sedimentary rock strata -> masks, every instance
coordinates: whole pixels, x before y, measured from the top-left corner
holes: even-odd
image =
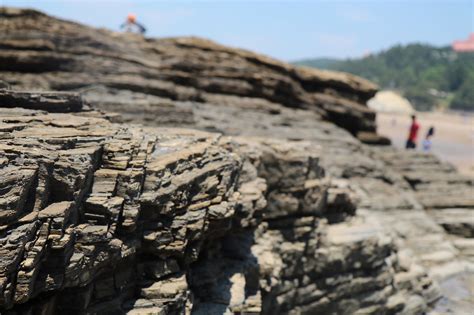
[[[137,303],[150,303],[163,311],[184,310],[190,304],[188,283],[185,278],[185,267],[197,259],[204,241],[216,237],[231,228],[235,211],[254,210],[238,206],[253,200],[238,192],[238,178],[241,162],[238,157],[217,145],[218,136],[195,131],[165,130],[150,130],[114,125],[103,119],[32,111],[1,109],[2,131],[1,143],[2,153],[2,247],[2,308],[20,312],[41,307],[61,312],[67,311],[111,312],[128,308],[127,300],[137,298]],[[35,298],[48,305],[38,307]]]
[[[147,39],[131,34],[119,34],[104,30],[97,30],[73,23],[55,19],[36,11],[2,8],[0,14],[2,19],[0,45],[0,70],[4,75],[4,80],[13,86],[28,89],[79,90],[92,93],[98,87],[101,94],[109,95],[123,90],[176,100],[206,102],[216,97],[236,99],[231,96],[256,98],[294,108],[308,109],[348,130],[354,135],[363,132],[375,135],[375,114],[364,103],[376,93],[376,86],[366,80],[347,74],[297,68],[270,58],[239,49],[231,49],[206,40],[195,38]],[[160,108],[153,103],[122,101],[123,106],[136,108],[151,107],[159,112]],[[113,100],[102,96],[98,106],[107,107]]]
[[[374,230],[362,219],[348,220],[355,212],[356,195],[348,183],[327,178],[320,164],[321,149],[310,142],[275,140],[264,138],[228,138],[206,132],[178,129],[162,129],[114,124],[101,117],[101,113],[79,112],[74,115],[19,108],[1,108],[1,166],[2,183],[1,250],[2,310],[12,314],[40,311],[49,313],[75,312],[96,313],[180,313],[193,311],[197,313],[244,312],[267,313],[357,312],[392,313],[415,306],[423,310],[427,304],[420,296],[431,286],[397,288],[393,281],[400,270],[394,244],[379,230]],[[6,90],[2,90],[13,97],[26,95]],[[404,300],[409,296],[418,301],[411,304]],[[57,93],[52,99],[70,97]],[[427,275],[422,272],[417,276],[428,281]]]
[[[459,175],[453,167],[428,154],[400,151],[388,146],[369,146],[362,143],[387,144],[387,140],[375,133],[374,113],[364,105],[377,89],[373,84],[350,75],[297,68],[247,51],[232,49],[198,38],[152,39],[95,29],[56,19],[32,10],[0,9],[0,217],[0,314],[40,313],[45,314],[81,313],[108,314],[212,314],[237,313],[288,314],[384,314],[463,313],[473,308],[468,298],[458,296],[452,285],[463,288],[472,277],[474,259],[472,179]]]

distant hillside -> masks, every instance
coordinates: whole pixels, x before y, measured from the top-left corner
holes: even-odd
[[[329,69],[335,66],[343,61],[344,60],[333,58],[319,58],[315,59],[306,59],[296,62],[295,63],[295,64],[300,65],[305,65],[316,68],[325,69]]]
[[[385,51],[359,59],[340,60],[327,58],[321,59],[309,59],[295,62],[295,64],[303,65],[325,69],[344,71],[364,77],[379,84],[382,88],[398,89],[420,110],[427,110],[437,107],[449,107],[453,109],[474,110],[474,53],[457,53],[452,51],[450,47],[436,47],[420,44],[411,44],[405,46],[397,45]]]

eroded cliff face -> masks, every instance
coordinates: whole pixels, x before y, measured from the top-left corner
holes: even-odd
[[[204,39],[192,38],[148,39],[130,34],[119,34],[104,30],[99,30],[56,19],[35,11],[3,8],[0,14],[2,21],[0,28],[1,34],[0,69],[11,86],[27,89],[78,90],[100,93],[100,101],[95,105],[107,109],[116,100],[107,98],[122,90],[183,101],[213,102],[216,98],[235,104],[235,96],[267,101],[293,108],[304,108],[312,111],[318,116],[335,123],[356,135],[361,132],[375,135],[375,113],[366,106],[366,101],[376,93],[376,87],[372,83],[348,74],[297,68],[270,58],[247,51],[225,47]],[[157,105],[121,99],[122,109],[114,106],[113,110],[130,112],[130,108],[138,109],[133,113],[153,111]],[[160,115],[160,108],[156,108],[155,116]]]
[[[0,48],[0,125],[0,312],[10,314],[37,313],[47,314],[78,313],[183,314],[261,313],[266,314],[421,314],[425,312],[456,313],[468,312],[472,305],[451,291],[449,282],[473,269],[472,181],[430,155],[362,144],[387,142],[375,133],[374,114],[364,105],[376,88],[362,79],[343,74],[296,68],[266,57],[195,38],[146,39],[130,34],[117,34],[51,18],[33,10],[2,9]],[[25,90],[71,90],[81,93],[29,92]]]
[[[401,291],[393,280],[401,271],[393,241],[364,218],[348,220],[356,211],[356,196],[348,182],[327,177],[320,162],[321,148],[309,141],[293,141],[264,138],[231,138],[194,130],[150,128],[111,123],[96,111],[83,111],[77,95],[46,93],[29,94],[3,90],[0,100],[21,97],[20,107],[35,108],[41,105],[53,112],[17,108],[1,108],[0,156],[2,185],[1,240],[1,307],[7,314],[36,313],[92,313],[171,314],[176,313],[219,314],[224,312],[277,313],[394,313],[407,309],[407,313],[425,309],[424,295],[430,300],[438,296],[426,273],[417,273],[423,281]],[[56,104],[67,104],[70,99],[77,101],[76,114],[53,113],[67,107],[58,108]]]

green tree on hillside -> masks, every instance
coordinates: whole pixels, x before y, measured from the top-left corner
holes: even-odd
[[[450,106],[455,109],[474,110],[472,93],[474,89],[473,79],[474,73],[474,53],[454,53],[449,46],[439,48],[422,44],[411,44],[406,46],[398,45],[385,51],[360,59],[336,60],[324,59],[323,63],[318,64],[317,60],[307,60],[296,63],[308,66],[317,65],[324,68],[352,73],[366,78],[378,84],[383,88],[396,89],[401,90],[418,110],[428,110],[441,103],[446,103],[452,99]]]
[[[463,110],[467,110],[474,111],[474,73],[470,73],[464,81],[456,93],[451,103],[451,107],[454,109]]]

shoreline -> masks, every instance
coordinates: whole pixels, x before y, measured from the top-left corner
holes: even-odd
[[[436,155],[442,160],[451,163],[457,168],[459,172],[465,175],[474,176],[474,116],[448,112],[416,112],[417,118],[420,125],[420,130],[418,134],[418,144],[416,150],[421,151],[421,144],[428,130],[432,125],[435,129],[435,133],[432,139],[432,148],[431,152]],[[404,148],[406,139],[411,121],[410,114],[404,113],[399,113],[377,112],[377,123],[378,133],[391,139],[394,146],[398,148]]]

